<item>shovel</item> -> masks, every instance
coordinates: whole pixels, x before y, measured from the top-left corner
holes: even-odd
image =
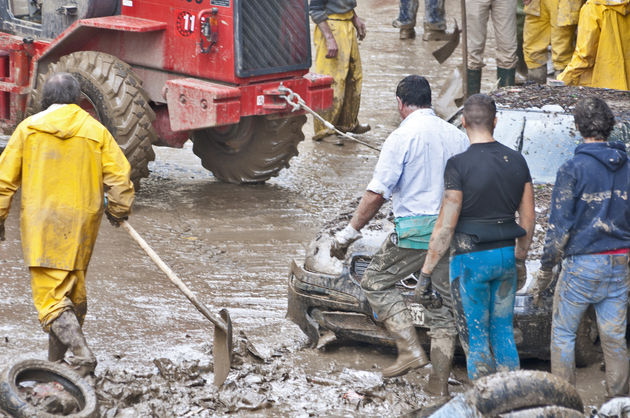
[[[459,44],[460,40],[460,35],[461,31],[458,26],[456,19],[453,19],[455,24],[452,34],[448,35],[447,41],[444,45],[432,52],[432,54],[439,63],[440,64],[444,63],[452,54],[455,50]]]
[[[121,225],[156,264],[168,277],[184,294],[197,309],[209,320],[214,324],[214,338],[213,345],[214,367],[214,384],[220,387],[224,382],[229,374],[232,358],[232,326],[229,314],[226,309],[222,309],[219,313],[221,318],[216,317],[207,307],[200,302],[191,291],[177,276],[169,267],[127,221],[122,221]]]

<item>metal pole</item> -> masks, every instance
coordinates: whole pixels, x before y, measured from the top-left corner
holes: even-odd
[[[462,72],[463,88],[464,98],[468,98],[468,94],[467,71],[467,65],[468,61],[467,54],[467,27],[466,8],[466,4],[465,0],[460,0],[461,9],[462,29],[462,55],[463,65]]]

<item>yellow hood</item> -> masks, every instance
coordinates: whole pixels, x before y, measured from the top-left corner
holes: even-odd
[[[53,135],[58,138],[62,139],[66,139],[76,136],[88,138],[100,143],[100,138],[92,133],[93,130],[84,129],[85,123],[90,116],[88,113],[75,104],[67,104],[65,105],[52,105],[46,110],[32,116],[27,124],[28,128]]]

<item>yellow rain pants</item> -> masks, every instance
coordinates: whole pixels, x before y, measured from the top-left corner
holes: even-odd
[[[362,69],[355,27],[352,22],[354,11],[350,11],[346,13],[329,15],[327,22],[338,46],[338,55],[334,58],[326,58],[327,48],[325,39],[318,27],[315,28],[314,41],[316,52],[315,71],[320,74],[333,76],[333,106],[327,110],[320,112],[321,116],[343,132],[354,130],[358,123],[362,84]],[[319,139],[335,132],[328,129],[319,121],[315,119],[314,124],[315,135],[313,139]]]
[[[38,312],[38,318],[44,330],[48,332],[51,324],[66,310],[74,310],[80,324],[83,325],[84,319],[87,312],[87,299],[85,281],[85,271],[80,270],[70,271],[61,270],[42,267],[30,267],[31,279],[31,284],[34,304]]]
[[[584,0],[533,0],[523,8],[526,14],[524,27],[523,42],[523,49],[526,66],[531,69],[540,67],[547,64],[547,48],[551,44],[552,61],[555,70],[562,71],[568,64],[573,53],[575,37],[575,29],[578,22],[579,12]]]
[[[570,62],[565,71],[557,78],[569,85],[578,85],[625,90],[630,90],[630,0],[616,2],[601,0],[589,0],[583,7],[580,14],[576,49]]]

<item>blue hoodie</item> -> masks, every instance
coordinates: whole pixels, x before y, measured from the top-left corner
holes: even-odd
[[[620,143],[597,142],[580,144],[576,149],[574,157],[563,164],[558,171],[551,201],[549,222],[541,264],[544,269],[550,269],[563,257],[582,254],[589,254],[625,248],[630,248],[630,162],[624,144]]]

